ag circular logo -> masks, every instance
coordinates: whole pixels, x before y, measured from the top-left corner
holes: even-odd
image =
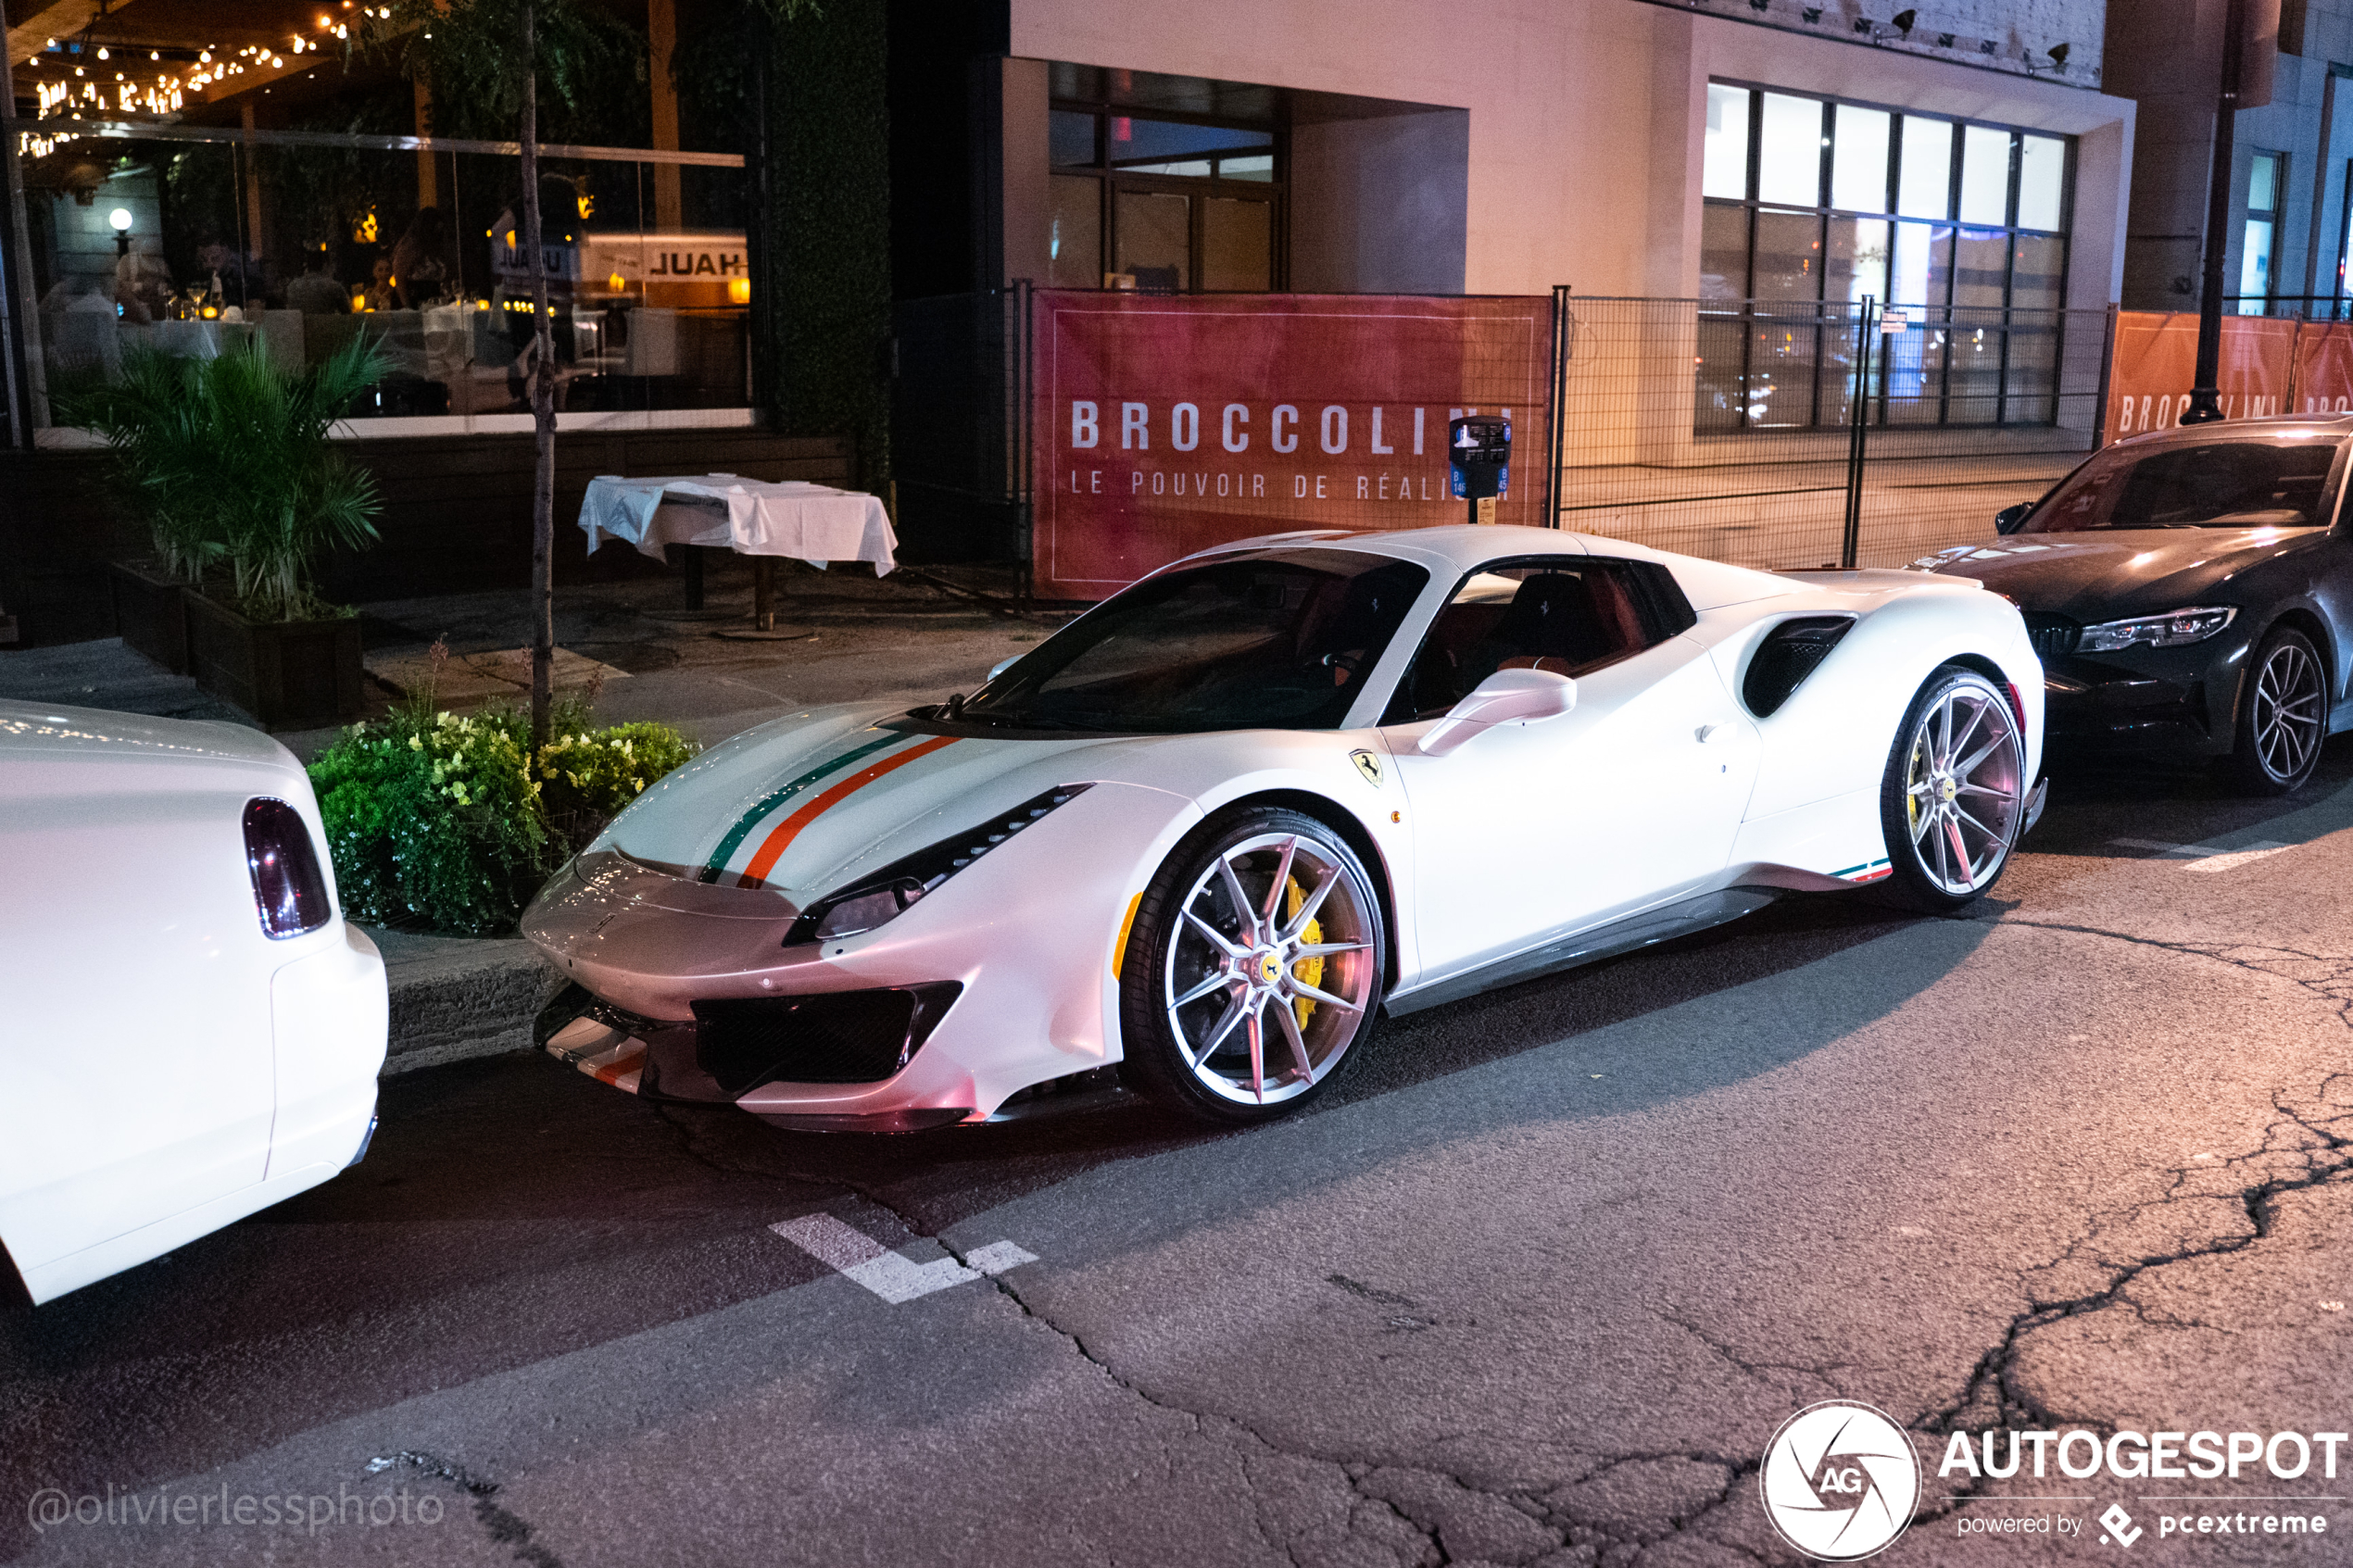
[[[1766,1513],[1780,1536],[1800,1552],[1820,1561],[1849,1562],[1869,1557],[1894,1542],[1910,1522],[1921,1486],[1919,1461],[1908,1436],[1894,1421],[1874,1407],[1847,1400],[1824,1400],[1802,1410],[1780,1427],[1767,1449],[1759,1480]]]

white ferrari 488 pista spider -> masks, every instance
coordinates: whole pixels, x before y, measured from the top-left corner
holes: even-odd
[[[387,1035],[387,979],[376,947],[339,917],[314,791],[303,767],[283,745],[241,725],[0,702],[0,986],[9,1015],[0,1037],[0,1246],[36,1304],[156,1257],[334,1176],[362,1156],[371,1132]]]
[[[1382,1010],[1395,1015],[1731,920],[1783,893],[1875,884],[1920,909],[1953,909],[1985,892],[2040,808],[2041,670],[2015,608],[1968,581],[1883,571],[1774,575],[1551,530],[1466,526],[1409,532],[1279,535],[1208,550],[1144,578],[938,707],[819,709],[737,735],[652,787],[537,897],[522,927],[573,983],[540,1020],[542,1043],[596,1077],[652,1098],[731,1103],[783,1126],[900,1131],[988,1118],[1018,1092],[1117,1063],[1126,1083],[1202,1118],[1251,1122],[1301,1106],[1363,1048]]]

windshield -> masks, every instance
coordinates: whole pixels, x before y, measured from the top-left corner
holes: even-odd
[[[2020,532],[2034,533],[2193,527],[2302,527],[2318,525],[2323,488],[2338,445],[2328,439],[2273,439],[2228,440],[2154,450],[2114,448],[2085,464],[2035,510]]]
[[[1368,675],[1429,579],[1423,567],[1378,556],[1338,550],[1294,550],[1233,558],[1147,579],[1117,595],[1040,646],[988,684],[952,716],[969,721],[1013,728],[1170,733],[1253,728],[1328,729],[1340,725]]]

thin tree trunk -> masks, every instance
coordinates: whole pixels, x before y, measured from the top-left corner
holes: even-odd
[[[533,525],[533,630],[530,743],[534,755],[547,742],[550,721],[553,641],[551,555],[552,551],[556,384],[548,288],[543,247],[536,119],[535,6],[526,4],[522,11],[522,57],[525,71],[520,129],[525,253],[530,259],[535,324],[533,362],[527,382],[535,420],[535,448]]]

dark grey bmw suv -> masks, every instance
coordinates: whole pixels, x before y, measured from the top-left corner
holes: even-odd
[[[1952,547],[1912,563],[1920,570],[1973,577],[2018,604],[2046,670],[2047,734],[2057,747],[2071,743],[2215,759],[2246,791],[2284,795],[2309,780],[2326,735],[2353,725],[2347,679],[2353,659],[2353,520],[2340,519],[2353,415],[2257,420],[2176,429],[2128,439],[2096,452],[2041,499],[1999,513],[1996,543]]]

